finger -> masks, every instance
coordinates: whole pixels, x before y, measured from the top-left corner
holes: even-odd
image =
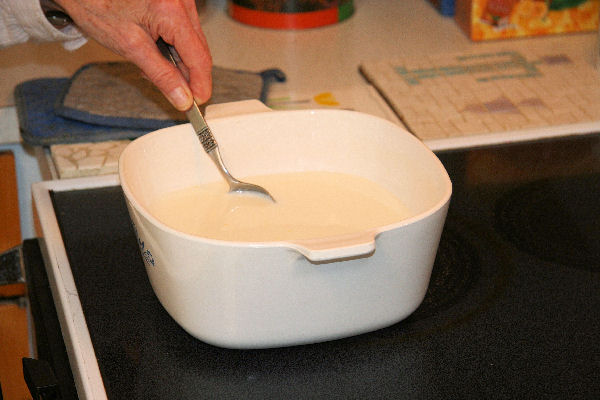
[[[184,6],[194,29],[198,35],[204,36],[200,23],[200,19],[198,13],[197,5],[195,0],[184,0]]]
[[[131,54],[130,58],[156,86],[161,91],[174,107],[184,112],[191,107],[193,100],[192,91],[180,71],[160,53],[154,42],[148,36],[148,40],[144,42],[135,54]]]
[[[175,37],[173,41],[174,46],[183,62],[187,68],[189,73],[189,85],[196,100],[200,104],[205,102],[210,98],[212,90],[212,61],[207,43],[203,35],[197,35],[192,28],[188,33]]]
[[[170,41],[176,49],[188,71],[188,83],[197,102],[201,104],[205,102],[210,98],[212,90],[212,59],[207,41],[201,27],[195,0],[182,0],[181,4],[187,16],[187,20],[179,23],[177,27],[172,27]]]

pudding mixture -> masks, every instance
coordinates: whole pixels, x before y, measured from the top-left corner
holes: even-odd
[[[178,231],[211,239],[252,242],[310,239],[354,233],[399,222],[412,215],[398,198],[381,186],[367,179],[353,175],[330,172],[295,172],[251,177],[242,179],[265,187],[276,200],[275,204],[260,195],[229,193],[225,180],[191,187],[170,193],[151,204],[149,212],[163,223]]]

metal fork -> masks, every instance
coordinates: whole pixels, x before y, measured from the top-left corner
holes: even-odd
[[[213,161],[229,185],[230,192],[258,194],[258,195],[265,196],[275,203],[275,200],[269,192],[264,188],[258,185],[241,181],[232,176],[226,167],[220,154],[218,145],[197,104],[194,100],[191,108],[186,111],[186,115],[197,135],[204,149]],[[156,43],[162,54],[178,68],[184,75],[187,75],[181,60],[177,52],[174,47],[168,44],[160,37]]]

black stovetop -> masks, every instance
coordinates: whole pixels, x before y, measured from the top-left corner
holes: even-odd
[[[324,343],[266,350],[228,350],[210,346],[188,335],[164,311],[150,287],[129,220],[121,189],[114,187],[53,193],[53,200],[82,305],[109,399],[289,398],[408,398],[412,399],[487,398],[599,398],[600,389],[600,136],[591,136],[438,154],[453,180],[453,195],[427,295],[419,310],[402,322],[376,332]]]

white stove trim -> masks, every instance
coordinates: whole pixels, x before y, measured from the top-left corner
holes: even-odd
[[[50,196],[50,191],[63,191],[103,187],[119,185],[118,175],[105,175],[100,177],[68,179],[38,182],[32,185],[32,193],[36,215],[37,228],[48,277],[62,331],[78,394],[81,399],[100,400],[108,399],[103,383],[97,360],[89,333],[60,231]]]

